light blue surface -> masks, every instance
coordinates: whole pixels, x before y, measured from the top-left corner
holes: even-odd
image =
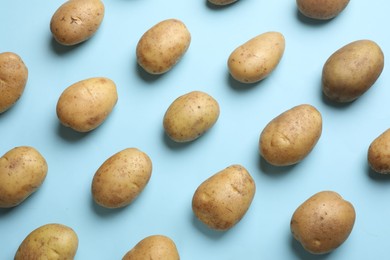
[[[47,160],[49,167],[47,178],[39,190],[19,206],[12,209],[0,209],[0,260],[12,259],[20,243],[33,229],[48,223],[61,223],[72,227],[80,237],[76,259],[119,259],[140,240],[152,234],[164,234],[175,241],[182,259],[196,260],[275,259],[388,259],[390,236],[390,179],[371,172],[365,159],[370,142],[390,126],[389,71],[387,66],[375,85],[357,101],[346,105],[332,105],[322,97],[320,85],[322,65],[332,53],[349,42],[361,39],[372,39],[380,45],[385,54],[390,53],[389,14],[390,2],[383,0],[352,0],[344,12],[334,19],[326,22],[313,22],[299,15],[294,0],[265,1],[243,0],[223,8],[214,8],[204,0],[168,1],[146,0],[113,0],[104,2],[106,11],[103,23],[95,36],[86,42],[74,47],[62,47],[53,40],[49,28],[50,17],[61,4],[61,0],[45,1],[1,0],[0,5],[0,52],[11,51],[19,54],[29,69],[28,83],[22,97],[12,109],[0,115],[0,155],[16,146],[27,145],[35,147]],[[348,240],[333,253],[323,256],[310,256],[291,238],[290,219],[296,207],[313,194],[323,190],[335,190],[355,206],[357,216],[354,228]],[[240,223],[227,232],[216,232],[208,229],[194,217],[191,207],[193,193],[199,184],[213,174],[232,164],[238,163],[247,168],[256,182],[257,190],[251,207]],[[287,109],[303,103],[313,104],[323,115],[323,133],[316,147],[304,161],[292,167],[280,168],[269,166],[258,156],[258,140],[260,132],[271,119]],[[127,147],[136,147],[147,153],[153,161],[153,173],[149,183],[139,197],[128,207],[117,210],[104,209],[94,204],[90,190],[92,178],[96,170],[108,157]],[[114,111],[100,127],[87,134],[79,134],[60,125],[55,110],[58,98],[66,87],[76,82],[94,76],[107,76],[117,83],[119,99]],[[178,18],[186,24],[192,36],[192,42],[185,56],[171,71],[161,76],[149,76],[136,65],[135,46],[144,32],[158,22],[168,18]],[[175,98],[193,90],[206,91],[220,103],[221,115],[215,126],[201,138],[188,144],[175,144],[164,135],[162,119],[166,109]],[[278,67],[268,78],[257,84],[248,86],[237,83],[229,77],[226,61],[233,49],[253,37],[267,31],[279,31],[285,35],[286,50]]]

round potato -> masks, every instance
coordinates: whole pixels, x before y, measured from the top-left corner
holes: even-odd
[[[48,170],[48,166],[45,159],[34,147],[22,146],[11,149],[0,158],[0,208],[8,208],[16,206],[20,204],[39,188],[45,180]]]
[[[338,194],[332,191],[324,191],[316,194],[311,197],[298,207],[294,213],[291,220],[291,231],[295,239],[300,242],[307,251],[314,254],[325,254],[337,248],[347,239],[351,232],[355,221],[355,211],[353,205],[349,202],[345,200]]]
[[[262,132],[259,139],[259,150],[262,157],[269,163],[276,166],[286,166],[298,163],[306,157],[312,150],[320,138],[322,131],[322,117],[319,111],[314,107],[307,104],[303,104],[286,111],[269,122]]]
[[[128,205],[140,194],[147,184],[151,176],[152,170],[152,163],[147,154],[135,148],[128,148],[115,154],[106,160],[99,168],[93,177],[92,186],[92,194],[96,203],[107,208],[120,208]]]
[[[285,48],[285,40],[283,35],[278,32],[266,32],[255,37],[235,49],[230,55],[228,59],[228,68],[231,75],[236,80],[243,83],[255,83],[267,77],[278,65],[283,55]]]
[[[221,6],[231,4],[237,1],[238,0],[208,0],[208,2],[212,3],[212,4]]]
[[[98,0],[69,0],[59,7],[53,15],[50,22],[50,29],[53,36],[58,43],[69,46],[78,44],[87,40],[94,35],[102,23],[104,15],[104,5],[102,1]]]
[[[168,237],[161,235],[154,235],[147,237],[142,240],[133,248],[128,252],[125,255],[121,260],[145,260],[143,259],[179,260],[180,258],[178,251],[175,244],[173,240]]]
[[[27,82],[28,76],[28,70],[22,59],[17,54],[10,52],[0,53],[0,113],[4,112],[14,105],[19,99],[23,93]]]
[[[61,95],[58,101],[56,109],[57,115],[60,121],[63,125],[71,128],[79,132],[87,132],[96,128],[104,122],[113,109],[117,102],[118,96],[115,83],[110,79],[101,77],[97,77],[80,81],[68,87]]]
[[[368,40],[359,40],[346,45],[338,50],[330,56],[324,65],[322,75],[322,88],[323,92],[330,100],[338,102],[349,102],[355,100],[368,90],[376,81],[379,77],[384,67],[384,55],[380,47],[375,42]]]
[[[170,70],[181,58],[186,52],[189,47],[191,40],[191,35],[184,23],[176,19],[169,19],[162,21],[155,25],[143,34],[138,43],[136,49],[137,62],[144,70],[151,74],[162,74]]]
[[[194,213],[198,219],[212,229],[221,230],[227,230],[231,228],[241,220],[249,208],[254,197],[256,188],[254,181],[246,169],[240,165],[233,165],[215,174],[203,182],[197,189],[194,194],[192,202],[192,208]]]
[[[76,254],[78,246],[78,238],[74,230],[67,226],[60,224],[46,224],[34,230],[23,240],[16,253],[14,260],[25,260],[50,259],[73,260]]]
[[[310,18],[321,20],[327,20],[335,17],[345,9],[349,2],[349,0],[296,0],[297,5],[300,12],[304,15]]]
[[[368,162],[371,168],[375,171],[379,173],[385,174],[389,174],[390,172],[390,129],[388,129],[384,132],[373,141],[370,145],[368,151]]]

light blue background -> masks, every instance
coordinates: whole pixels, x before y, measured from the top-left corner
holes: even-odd
[[[28,83],[22,97],[12,109],[0,115],[0,155],[17,146],[27,145],[35,147],[47,160],[49,167],[47,178],[39,190],[19,206],[12,209],[0,209],[0,259],[12,259],[20,243],[35,228],[48,223],[61,223],[72,227],[80,237],[76,259],[119,259],[140,240],[152,234],[162,234],[174,239],[182,259],[196,260],[237,259],[389,259],[390,227],[390,178],[371,172],[366,159],[369,143],[390,126],[389,71],[387,66],[373,87],[355,102],[344,105],[333,105],[322,97],[320,83],[323,64],[332,53],[349,42],[361,39],[372,39],[380,45],[385,54],[390,53],[389,14],[390,3],[385,0],[352,0],[346,9],[335,19],[324,22],[311,21],[298,14],[295,0],[264,1],[244,0],[223,8],[212,7],[204,0],[168,1],[146,0],[112,0],[104,2],[106,9],[104,20],[96,35],[86,42],[74,47],[61,47],[52,38],[49,28],[51,16],[63,2],[59,0],[45,1],[1,0],[0,5],[0,52],[11,51],[19,54],[29,69]],[[295,209],[310,196],[322,190],[334,190],[355,205],[357,216],[354,228],[349,238],[340,248],[325,256],[310,256],[294,241],[290,232],[290,219]],[[253,203],[241,222],[227,232],[216,232],[208,229],[194,217],[191,207],[192,194],[202,181],[231,164],[241,164],[249,170],[258,187]],[[303,103],[313,104],[323,115],[323,133],[312,153],[302,162],[292,167],[276,168],[265,163],[258,154],[258,139],[261,131],[270,120],[287,109]],[[147,153],[153,161],[153,173],[149,183],[139,197],[128,207],[116,210],[100,208],[92,200],[90,189],[92,178],[96,170],[108,157],[127,147],[136,147]],[[64,89],[75,82],[94,76],[104,76],[116,81],[119,97],[117,106],[102,126],[87,134],[80,134],[61,126],[55,112],[57,100]],[[149,76],[136,65],[135,46],[144,32],[158,22],[168,18],[178,18],[186,24],[192,36],[192,42],[185,56],[171,71],[161,76]],[[162,119],[166,109],[175,98],[193,90],[206,91],[220,103],[221,114],[215,126],[198,140],[187,144],[175,144],[164,135]],[[255,85],[242,85],[230,78],[226,66],[227,58],[236,47],[253,37],[267,31],[279,31],[285,35],[286,50],[278,67],[268,78]]]

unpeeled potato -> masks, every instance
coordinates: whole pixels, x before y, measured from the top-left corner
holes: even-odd
[[[372,142],[369,147],[368,152],[368,162],[371,168],[375,171],[379,173],[385,174],[389,174],[390,172],[390,129],[388,129],[376,138]]]

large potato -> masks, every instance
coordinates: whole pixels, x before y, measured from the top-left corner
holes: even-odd
[[[379,77],[384,67],[384,55],[380,47],[375,42],[368,40],[359,40],[346,45],[338,50],[330,56],[324,65],[322,75],[322,85],[323,93],[331,100],[338,102],[349,102],[355,100],[368,90],[376,81]]]
[[[186,52],[189,47],[191,40],[191,35],[184,23],[176,19],[167,19],[156,24],[143,34],[138,43],[136,49],[137,62],[146,72],[153,74],[162,74],[170,70],[181,58]]]
[[[26,146],[22,146],[11,149],[0,158],[0,208],[8,208],[16,206],[20,204],[39,188],[45,180],[48,170],[48,166],[43,156],[34,148]]]
[[[142,191],[150,179],[152,171],[152,163],[147,154],[135,148],[128,148],[115,154],[106,160],[99,168],[93,177],[92,186],[92,194],[96,203],[104,207],[111,208],[117,208],[129,205]]]
[[[50,22],[50,30],[57,42],[63,45],[75,45],[87,40],[93,36],[101,25],[104,15],[104,5],[102,1],[98,0],[69,0],[59,7],[53,15]]]
[[[379,173],[385,174],[389,174],[390,172],[390,129],[388,129],[384,132],[373,141],[372,142],[369,147],[368,152],[368,162],[371,168],[375,171]]]
[[[178,251],[175,244],[173,240],[168,237],[161,235],[153,235],[143,239],[128,252],[125,255],[121,260],[143,260],[147,259],[160,260],[179,260],[180,258]]]
[[[300,242],[307,251],[314,254],[322,254],[330,252],[338,247],[347,239],[351,232],[355,221],[355,211],[353,205],[349,202],[345,200],[338,194],[332,191],[325,191],[315,194],[298,207],[294,213],[291,220],[291,231],[295,239]]]
[[[28,76],[28,70],[22,59],[16,54],[11,52],[0,53],[0,113],[4,112],[14,105],[19,99],[23,93],[27,82]]]
[[[78,238],[74,230],[67,226],[60,224],[46,224],[32,231],[23,241],[16,252],[14,260],[36,260],[40,259],[51,260],[73,260],[76,254],[78,247]]]
[[[321,20],[327,20],[335,17],[345,9],[349,2],[349,0],[296,0],[297,5],[300,12],[304,15],[310,18]]]
[[[95,78],[91,78],[77,82],[63,91],[58,101],[56,109],[57,115],[61,123],[65,126],[67,126],[79,132],[88,132],[98,127],[106,119],[113,109],[117,102],[118,96],[115,83],[111,79],[100,77]]]
[[[193,196],[192,205],[193,211],[197,218],[209,227],[218,230],[227,230],[231,228],[241,220],[249,208],[254,197],[256,189],[255,182],[245,168],[239,165],[233,165],[215,174],[206,180],[198,187]]]

